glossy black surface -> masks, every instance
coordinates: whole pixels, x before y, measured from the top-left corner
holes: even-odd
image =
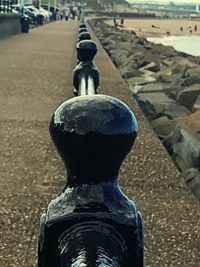
[[[60,154],[67,168],[69,177],[72,181],[83,182],[87,183],[108,180],[117,177],[120,166],[123,160],[131,148],[135,140],[137,133],[137,123],[133,114],[125,104],[118,100],[112,97],[101,95],[91,96],[77,97],[69,100],[62,104],[55,112],[50,124],[50,132],[52,139]]]
[[[77,57],[80,62],[85,61],[92,61],[94,58],[97,52],[97,46],[95,42],[91,40],[85,40],[78,42],[76,48],[77,52]]]
[[[90,34],[87,32],[83,32],[79,34],[79,42],[85,40],[90,40],[91,38]]]
[[[86,28],[86,24],[83,22],[81,22],[79,26],[79,28]]]
[[[127,251],[127,248],[125,244],[125,241],[121,235],[116,231],[114,227],[109,224],[96,221],[91,221],[88,223],[84,223],[76,224],[65,233],[63,235],[59,244],[59,248],[61,252],[61,267],[72,266],[101,266],[120,267],[124,263]]]
[[[141,216],[134,203],[127,198],[120,189],[118,182],[118,172],[123,160],[131,149],[136,139],[138,128],[134,115],[127,105],[115,98],[103,95],[94,95],[76,97],[66,101],[57,108],[51,120],[49,129],[53,141],[66,166],[68,177],[64,190],[58,197],[50,202],[46,215],[42,217],[40,230],[38,267],[79,267],[83,266],[92,267],[143,267],[143,233]]]
[[[76,90],[76,95],[88,95],[95,94],[98,92],[99,82],[99,72],[97,68],[93,63],[92,61],[83,61],[78,64],[74,70],[73,83],[74,87]]]
[[[79,34],[84,32],[88,32],[86,28],[80,28],[79,30]]]
[[[63,193],[49,204],[44,227],[41,227],[41,239],[39,249],[40,252],[39,267],[59,267],[63,261],[68,263],[75,262],[85,262],[86,266],[103,266],[105,258],[113,259],[116,251],[118,251],[117,266],[126,267],[143,267],[143,234],[140,214],[132,201],[125,196],[120,189],[116,180],[111,182],[101,182],[97,184],[81,184],[73,186],[67,186]],[[71,251],[65,250],[65,247],[72,247]],[[108,266],[116,266],[109,262]],[[97,258],[102,260],[97,264]],[[119,251],[119,243],[120,243],[121,251]],[[114,244],[110,240],[115,240]],[[69,264],[65,266],[74,266]]]

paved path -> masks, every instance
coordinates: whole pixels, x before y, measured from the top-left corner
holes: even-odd
[[[64,183],[65,170],[53,146],[48,133],[48,124],[53,111],[59,103],[68,98],[72,97],[72,71],[76,61],[75,54],[76,33],[78,25],[76,21],[63,22],[49,24],[32,30],[29,35],[19,35],[0,42],[0,128],[0,160],[1,164],[0,183],[0,199],[1,203],[0,214],[0,267],[31,267],[36,266],[38,224],[41,213],[46,211],[48,202],[54,197],[58,195]],[[96,63],[101,73],[101,93],[115,96],[128,104],[134,111],[138,119],[140,131],[136,145],[121,168],[120,177],[124,192],[136,202],[143,214],[145,235],[145,267],[178,267],[198,267],[200,260],[200,205],[186,189],[183,178],[179,174],[141,112],[118,72],[100,45]]]
[[[0,235],[1,239],[0,246],[0,267],[25,267],[34,266],[37,250],[36,246],[39,218],[42,212],[46,210],[48,202],[60,192],[64,179],[62,164],[57,160],[57,156],[48,133],[49,122],[54,109],[65,99],[73,96],[71,88],[72,72],[75,61],[74,55],[78,23],[73,21],[67,22],[63,21],[46,25],[38,28],[32,29],[29,34],[19,35],[0,42],[0,130],[0,160],[1,164],[0,183]]]

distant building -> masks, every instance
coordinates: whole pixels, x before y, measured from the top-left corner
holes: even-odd
[[[199,4],[196,4],[196,12],[199,13]]]

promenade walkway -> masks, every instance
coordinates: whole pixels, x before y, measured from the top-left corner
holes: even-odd
[[[57,105],[67,99],[73,97],[72,90],[72,79],[73,69],[76,63],[75,45],[77,40],[78,21],[60,21],[38,28],[32,29],[28,35],[18,35],[0,42],[0,145],[0,160],[1,164],[0,181],[0,267],[35,267],[37,254],[37,238],[40,215],[46,211],[48,202],[59,194],[63,187],[64,183],[65,172],[61,161],[54,148],[48,133],[48,125],[52,114]],[[125,193],[137,204],[143,215],[145,238],[145,267],[198,267],[200,260],[200,205],[186,188],[183,178],[179,174],[140,110],[123,80],[99,43],[99,51],[96,58],[96,64],[100,70],[100,77],[101,93],[115,96],[128,104],[134,111],[139,123],[139,135],[135,146],[123,165],[120,172],[120,182]]]
[[[75,48],[78,22],[71,21],[67,22],[63,21],[49,24],[31,30],[29,34],[15,36],[0,42],[0,132],[0,160],[1,164],[0,181],[0,235],[1,239],[0,246],[0,267],[31,267],[36,266],[37,244],[39,217],[47,208],[48,202],[60,192],[64,183],[64,174],[63,167],[52,144],[48,131],[49,122],[53,112],[60,103],[72,96],[72,73],[75,62]]]

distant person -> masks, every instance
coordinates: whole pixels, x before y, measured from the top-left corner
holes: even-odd
[[[190,36],[192,33],[192,29],[190,29],[189,33],[190,31]]]
[[[195,25],[194,30],[196,33],[197,29],[197,25]]]
[[[69,10],[66,10],[65,13],[65,20],[68,21],[69,17]]]
[[[121,26],[124,26],[124,18],[121,18],[120,22]]]
[[[81,11],[79,9],[77,12],[77,18],[80,22],[81,18]]]
[[[152,24],[152,28],[159,29],[159,26],[153,25]]]
[[[63,12],[61,12],[60,15],[60,20],[63,20]]]
[[[180,31],[183,31],[183,27],[180,27]]]
[[[115,27],[119,26],[117,24],[116,18],[113,18],[113,22]]]
[[[55,8],[53,11],[53,20],[57,20],[57,12]]]

